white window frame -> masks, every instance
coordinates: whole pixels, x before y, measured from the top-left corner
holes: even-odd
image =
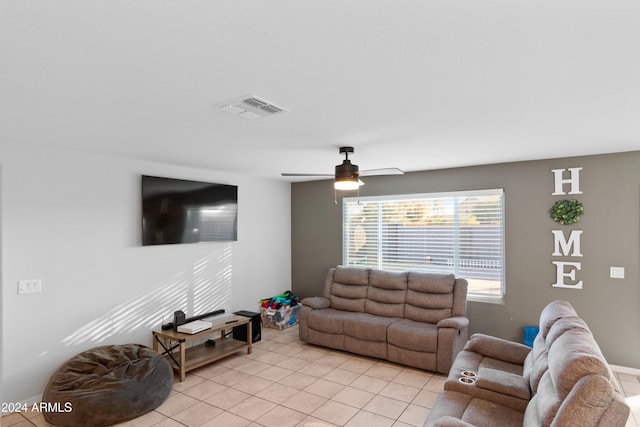
[[[448,269],[447,272],[453,272],[458,277],[464,278],[468,280],[470,284],[467,296],[468,300],[494,303],[504,303],[505,297],[505,214],[504,212],[505,200],[504,190],[500,188],[494,189],[431,193],[377,196],[359,197],[349,197],[343,198],[342,214],[343,236],[343,265],[350,265],[349,254],[348,248],[350,243],[348,234],[349,226],[349,218],[347,206],[351,203],[365,202],[372,203],[390,201],[398,201],[434,199],[465,198],[477,196],[500,196],[501,200],[500,213],[500,255],[499,268],[500,294],[492,293],[485,293],[474,291],[472,287],[473,278],[467,277],[458,274],[458,269],[461,262],[454,262],[453,267],[449,265],[453,270]],[[381,264],[383,257],[379,255],[382,251],[382,243],[378,241],[377,255],[378,265],[372,268],[382,268]],[[453,226],[455,230],[461,224],[454,222]],[[454,251],[459,250],[456,244]],[[383,226],[378,221],[378,227]],[[457,231],[453,232],[457,235]]]

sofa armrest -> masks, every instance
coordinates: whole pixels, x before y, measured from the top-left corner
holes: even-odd
[[[532,349],[526,345],[496,337],[475,333],[470,339],[466,345],[465,350],[471,351],[487,357],[491,357],[500,360],[516,364],[524,364],[524,360]]]
[[[474,425],[466,422],[454,417],[450,416],[444,416],[436,420],[432,427],[474,427]]]
[[[468,340],[468,329],[469,319],[463,316],[456,316],[440,320],[437,324],[437,334],[436,371],[445,375],[449,372],[454,360],[458,354],[463,348]]]
[[[528,381],[522,376],[504,371],[497,370],[489,368],[481,367],[477,373],[476,382],[476,387],[519,398],[527,401],[531,399],[531,392]]]
[[[302,304],[313,309],[320,309],[329,308],[331,304],[329,299],[324,297],[306,297],[301,302]]]
[[[455,316],[457,317],[452,317],[440,320],[437,324],[437,328],[446,328],[463,329],[469,325],[469,321],[467,317],[459,316]]]

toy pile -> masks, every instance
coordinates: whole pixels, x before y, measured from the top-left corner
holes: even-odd
[[[263,308],[270,309],[274,309],[278,310],[287,307],[292,307],[297,306],[299,302],[299,298],[290,291],[287,291],[282,294],[275,296],[271,298],[260,300],[261,306]]]
[[[282,330],[298,323],[300,310],[299,298],[290,291],[287,291],[282,294],[271,298],[260,300],[261,308],[261,322],[264,327],[273,328]]]

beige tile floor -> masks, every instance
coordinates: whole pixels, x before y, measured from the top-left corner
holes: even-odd
[[[339,426],[392,427],[422,426],[437,395],[443,388],[444,376],[364,357],[304,344],[299,341],[297,326],[283,331],[263,329],[262,340],[254,345],[252,354],[242,353],[188,373],[185,382],[176,382],[168,399],[154,411],[117,427],[177,426],[230,427],[240,426],[263,427],[324,426]],[[633,411],[626,426],[640,426],[640,383],[637,377],[626,374],[617,374]],[[2,427],[49,426],[41,414],[28,412],[6,415],[0,419]]]

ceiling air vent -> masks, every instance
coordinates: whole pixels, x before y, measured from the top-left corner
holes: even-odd
[[[289,111],[261,98],[251,95],[247,95],[239,98],[215,105],[225,112],[251,120],[284,112]]]

